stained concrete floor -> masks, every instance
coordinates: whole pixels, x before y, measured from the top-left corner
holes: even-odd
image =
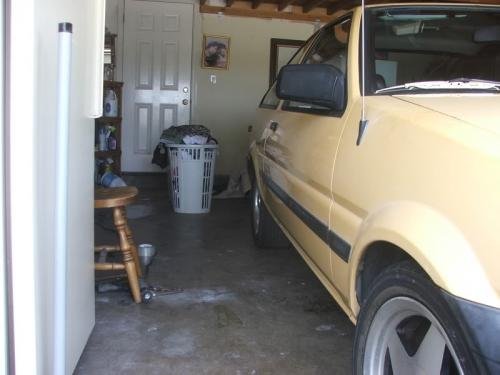
[[[285,374],[351,374],[353,326],[294,249],[258,249],[253,244],[250,231],[249,204],[245,199],[214,200],[211,213],[207,215],[185,215],[172,213],[165,190],[143,189],[138,204],[130,210],[130,223],[137,243],[151,243],[156,246],[157,255],[149,269],[147,280],[152,285],[183,289],[179,293],[157,297],[149,304],[134,305],[127,290],[96,293],[96,325],[75,372],[79,374]],[[111,218],[105,211],[96,214],[96,242],[105,243],[114,238],[109,229],[112,225]]]

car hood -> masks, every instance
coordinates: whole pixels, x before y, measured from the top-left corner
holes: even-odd
[[[481,128],[500,134],[500,94],[479,94],[436,94],[414,95],[395,95],[396,98],[451,117]]]

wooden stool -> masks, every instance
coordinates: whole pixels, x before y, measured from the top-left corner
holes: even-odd
[[[134,201],[138,195],[138,191],[136,187],[126,186],[128,187],[106,188],[95,188],[94,203],[95,208],[113,208],[113,219],[119,238],[119,245],[99,246],[95,246],[95,252],[107,251],[105,252],[121,251],[123,255],[123,263],[95,263],[95,269],[99,271],[110,270],[125,270],[127,274],[128,279],[133,298],[136,303],[141,303],[141,297],[138,277],[142,276],[137,250],[127,220],[125,207]]]

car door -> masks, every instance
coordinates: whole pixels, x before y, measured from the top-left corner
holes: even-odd
[[[331,182],[335,156],[347,115],[347,110],[334,112],[324,107],[289,101],[284,101],[268,120],[264,149],[263,180],[267,195],[266,200],[271,209],[299,246],[303,253],[325,277],[332,281],[330,262],[331,251],[330,244],[332,240],[329,229],[329,214],[333,203],[332,199]],[[344,73],[347,81],[347,66],[348,44],[351,21],[351,16],[347,16],[321,30],[302,60],[302,64],[332,64]]]

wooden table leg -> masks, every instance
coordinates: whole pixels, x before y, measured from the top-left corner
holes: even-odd
[[[122,213],[126,221],[125,222],[125,232],[127,236],[128,241],[130,245],[133,258],[136,265],[136,269],[137,271],[138,277],[143,277],[141,268],[138,254],[137,247],[134,240],[133,239],[132,232],[128,224],[128,221],[126,217],[126,211],[125,207],[122,207]]]
[[[126,218],[124,215],[124,210],[119,207],[115,207],[113,210],[113,215],[114,223],[118,233],[120,243],[120,247],[123,254],[123,260],[129,283],[133,298],[136,303],[141,303],[141,298],[138,278],[138,274],[132,248],[129,242],[127,234],[125,229],[127,225]]]

